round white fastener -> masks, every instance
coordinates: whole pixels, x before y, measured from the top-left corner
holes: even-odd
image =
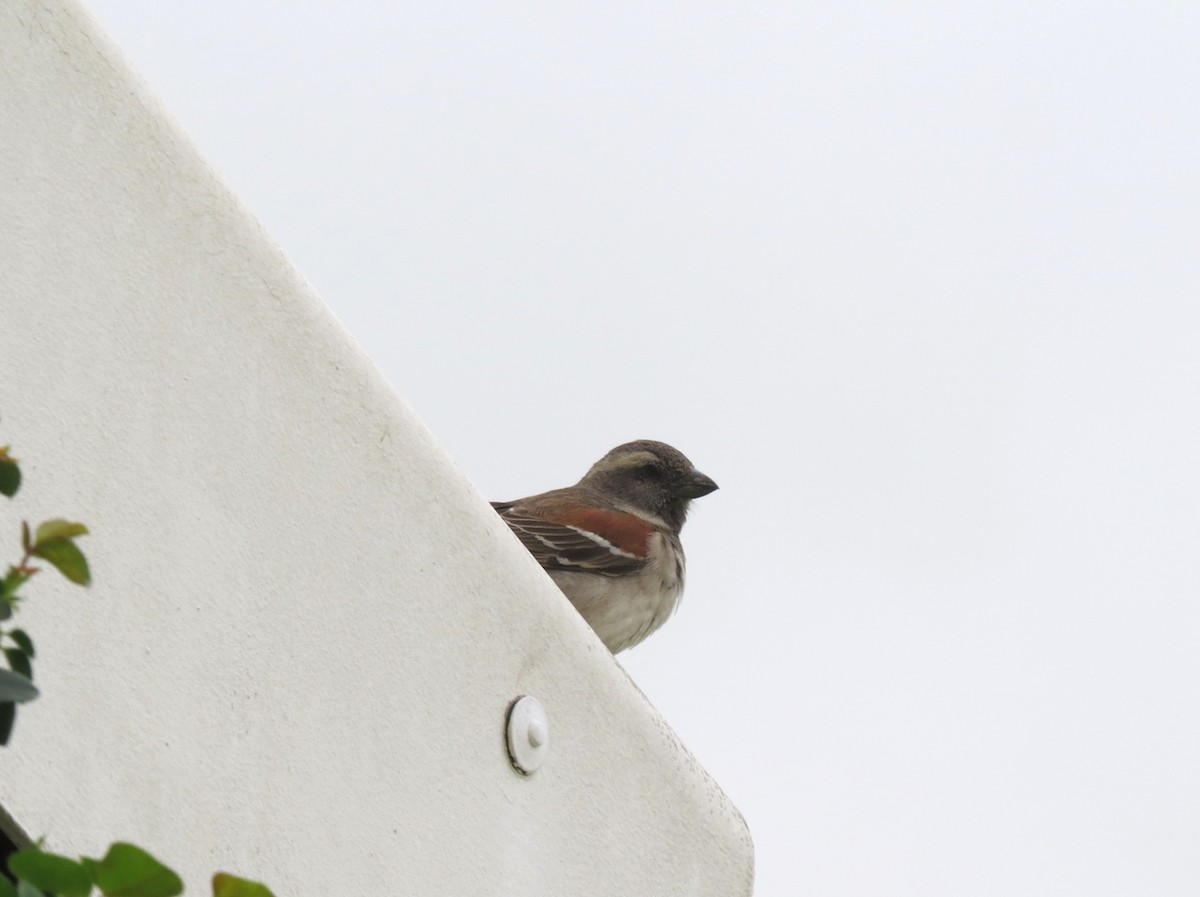
[[[507,729],[507,743],[510,756],[515,768],[525,775],[530,775],[540,767],[549,748],[549,730],[548,719],[545,709],[537,699],[530,696],[522,696],[511,705],[508,716]]]

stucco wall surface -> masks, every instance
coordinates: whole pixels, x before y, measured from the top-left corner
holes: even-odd
[[[95,854],[116,838],[141,843],[177,868],[195,895],[218,868],[264,880],[279,894],[740,895],[751,891],[752,850],[744,821],[236,199],[225,188],[81,8],[70,2],[5,0],[0,5],[0,437],[24,463],[25,483],[15,502],[0,504],[0,562],[16,561],[18,520],[67,516],[93,528],[81,542],[92,563],[95,586],[84,592],[48,571],[31,582],[19,620],[37,639],[40,699],[21,708],[12,745],[0,751],[0,804],[32,835],[65,852]],[[524,779],[510,766],[503,742],[506,706],[519,694],[535,694],[549,710],[552,744],[542,770]]]

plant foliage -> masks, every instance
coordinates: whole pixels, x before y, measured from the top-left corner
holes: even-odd
[[[12,880],[0,873],[0,897],[88,897],[97,891],[106,897],[175,897],[185,889],[176,873],[140,847],[124,842],[114,842],[101,860],[84,857],[77,860],[32,847],[10,855],[8,865]],[[86,558],[74,541],[89,532],[85,525],[58,517],[41,523],[33,531],[25,520],[21,524],[21,561],[10,566],[0,582],[0,624],[10,619],[19,605],[21,587],[41,569],[31,565],[34,559],[48,563],[74,584],[89,586],[92,578]],[[16,704],[36,699],[38,691],[33,682],[32,661],[36,655],[33,639],[22,628],[5,629],[0,625],[0,647],[9,669],[0,668],[0,746],[8,743],[15,718]],[[263,884],[218,872],[212,879],[213,897],[275,897]],[[13,499],[22,484],[18,461],[10,455],[8,445],[0,448],[0,495]]]

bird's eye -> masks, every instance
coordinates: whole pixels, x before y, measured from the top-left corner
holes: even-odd
[[[647,465],[640,470],[644,478],[655,481],[662,479],[663,473],[661,469],[655,465]]]

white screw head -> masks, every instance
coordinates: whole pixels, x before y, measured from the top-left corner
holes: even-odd
[[[540,767],[549,748],[549,730],[548,719],[545,709],[537,699],[530,696],[522,696],[511,705],[508,716],[507,739],[509,753],[514,766],[521,774],[530,775]]]

